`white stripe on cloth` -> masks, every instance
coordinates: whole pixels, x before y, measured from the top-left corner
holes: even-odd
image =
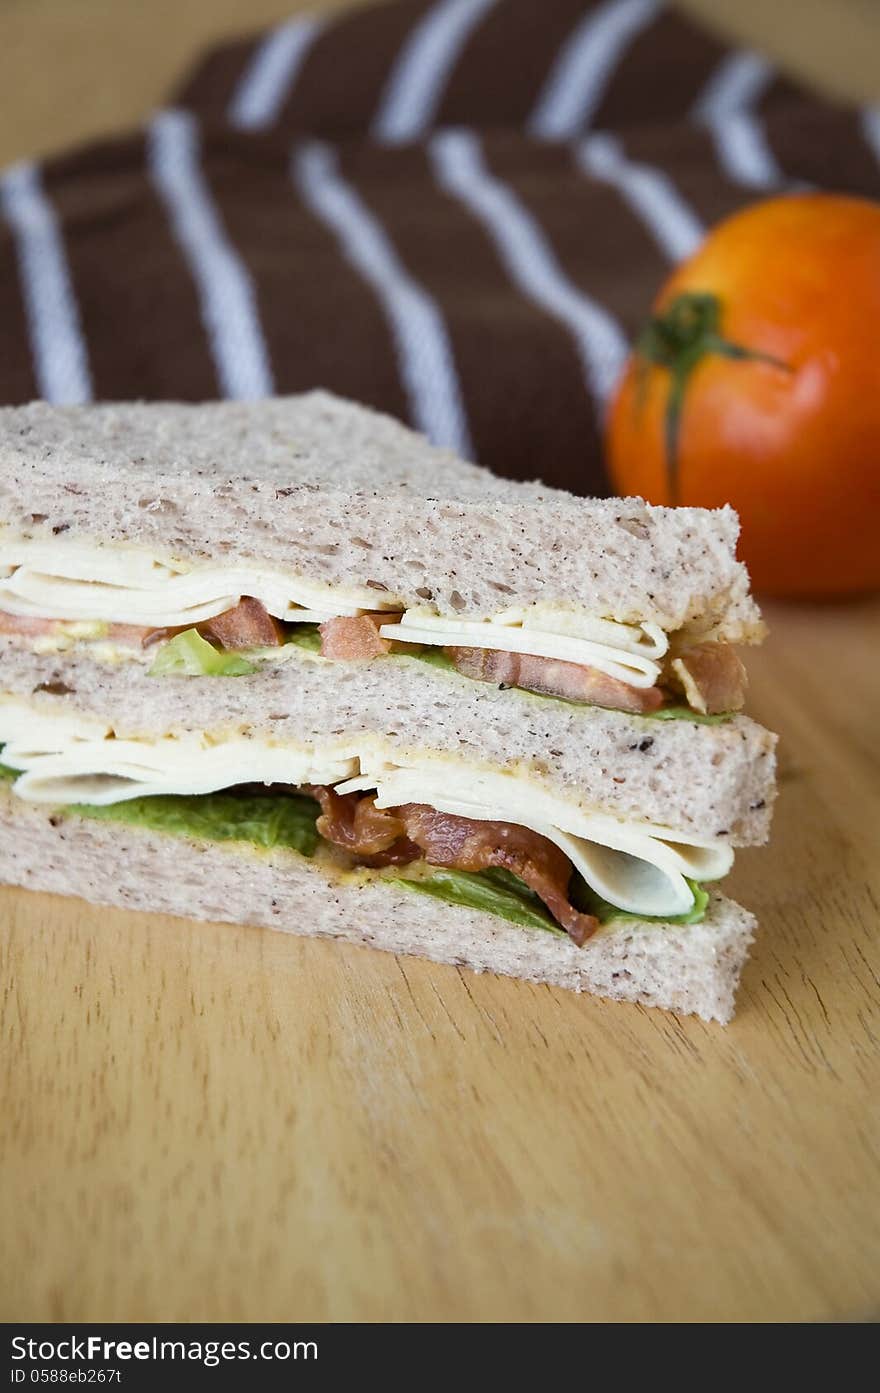
[[[88,356],[58,220],[42,185],[37,167],[32,162],[22,162],[9,168],[0,178],[0,207],[14,236],[37,385],[44,400],[58,404],[87,403],[93,396]]]
[[[739,50],[726,56],[713,72],[696,103],[695,114],[706,118],[723,116],[752,107],[764,91],[773,77],[774,69],[766,58],[750,50]]]
[[[325,24],[316,18],[306,17],[285,23],[270,31],[253,55],[232,96],[228,110],[228,119],[233,126],[244,129],[257,129],[267,127],[276,119],[293,88],[306,57],[315,40]]]
[[[491,236],[507,271],[519,291],[565,325],[574,336],[589,388],[600,410],[607,402],[616,384],[628,351],[625,336],[613,316],[578,288],[566,276],[535,218],[522,204],[507,185],[488,171],[478,138],[471,132],[453,130],[435,134],[428,148],[437,180],[444,190],[461,200]]]
[[[415,26],[403,45],[393,67],[372,126],[372,136],[383,143],[396,144],[414,140],[422,136],[436,113],[456,61],[471,34],[497,0],[438,0]]]
[[[639,219],[644,223],[665,256],[675,263],[693,254],[705,236],[706,229],[665,172],[649,164],[632,161],[626,156],[621,140],[617,136],[606,133],[597,133],[576,145],[576,160],[581,169],[592,178],[605,182],[617,189]]]
[[[752,108],[773,78],[773,66],[759,54],[743,50],[731,54],[720,63],[706,85],[693,110],[693,119],[708,128],[712,136],[720,165],[726,174],[737,183],[757,189],[775,189],[785,184],[785,178],[768,145],[762,123]]]
[[[175,237],[181,248],[198,291],[202,316],[221,391],[229,399],[258,399],[272,394],[274,384],[251,276],[228,238],[200,165],[200,139],[195,117],[181,110],[164,110],[155,115],[148,130],[148,159],[151,178],[163,201]]]
[[[880,106],[865,107],[862,112],[862,130],[865,140],[872,150],[879,164],[880,162]]]
[[[471,458],[472,448],[452,350],[443,316],[429,293],[410,276],[381,224],[341,174],[334,150],[322,141],[306,141],[295,151],[291,166],[293,179],[304,204],[336,235],[345,256],[375,292],[390,325],[395,344],[402,381],[409,400],[412,422],[434,442]]]
[[[638,34],[652,22],[659,10],[658,0],[606,0],[581,20],[561,49],[545,82],[528,122],[529,133],[543,139],[570,139],[584,131],[589,125],[626,50]]]

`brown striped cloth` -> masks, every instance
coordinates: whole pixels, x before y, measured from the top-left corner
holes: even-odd
[[[400,0],[328,19],[299,16],[253,39],[213,50],[143,130],[37,164],[25,160],[0,175],[0,400],[253,398],[321,386],[385,409],[498,472],[595,493],[607,492],[600,451],[601,416],[634,334],[668,268],[695,248],[709,225],[759,196],[803,185],[880,196],[880,110],[833,105],[796,86],[756,52],[732,48],[656,0]]]

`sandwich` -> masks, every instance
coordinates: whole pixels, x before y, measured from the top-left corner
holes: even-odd
[[[754,929],[753,917],[717,891],[737,848],[765,842],[774,792],[774,737],[741,713],[747,683],[739,649],[764,634],[735,545],[739,525],[733,511],[654,508],[637,499],[586,500],[534,483],[498,479],[368,409],[317,392],[268,402],[3,408],[0,419],[0,880],[110,904],[322,935],[728,1021]]]

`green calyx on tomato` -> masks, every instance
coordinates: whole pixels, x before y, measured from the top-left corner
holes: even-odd
[[[712,293],[689,292],[677,295],[660,314],[651,317],[637,340],[636,351],[639,361],[639,376],[636,397],[637,408],[644,398],[648,369],[651,364],[667,368],[671,377],[664,418],[666,470],[670,501],[675,506],[679,500],[679,446],[684,398],[690,375],[705,356],[715,354],[733,359],[759,361],[790,371],[789,365],[772,356],[726,340],[721,333],[721,301]]]

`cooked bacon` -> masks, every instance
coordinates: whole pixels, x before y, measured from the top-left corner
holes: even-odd
[[[224,650],[238,650],[264,646],[280,646],[284,638],[283,629],[278,620],[271,616],[260,601],[250,596],[245,596],[232,608],[197,626],[199,632],[203,637],[216,643]]]
[[[523,689],[541,694],[555,696],[639,714],[656,710],[664,703],[664,695],[658,687],[636,688],[594,668],[572,662],[498,650],[445,647],[444,652],[459,672],[474,679]]]
[[[171,638],[192,627],[205,639],[213,642],[223,650],[238,650],[264,646],[278,646],[284,642],[283,625],[269,614],[261,602],[252,597],[242,597],[238,604],[221,614],[194,626],[189,625],[155,628],[144,631],[143,647],[148,647]]]
[[[747,674],[739,655],[731,645],[722,643],[705,643],[685,651],[672,661],[671,666],[674,675],[680,683],[689,705],[701,714],[717,714],[741,709],[744,704],[747,686]]]
[[[319,834],[357,859],[360,864],[372,867],[406,863],[423,856],[430,865],[475,872],[492,867],[506,868],[525,882],[543,901],[553,916],[579,947],[598,929],[598,919],[578,912],[567,897],[572,868],[565,854],[549,840],[517,824],[474,820],[437,811],[428,805],[409,804],[385,811],[375,807],[375,797],[353,793],[340,796],[332,786],[304,786],[303,790],[320,802],[322,812],[316,823]]]
[[[56,632],[54,626],[57,621],[29,616],[20,616],[0,611],[0,633],[35,637]]]
[[[375,797],[356,794],[340,795],[332,787],[308,785],[302,790],[320,802],[322,812],[316,824],[319,835],[356,857],[362,864],[372,867],[405,863],[421,856],[420,849],[407,839],[403,823],[394,813],[375,808]]]
[[[141,626],[117,623],[110,623],[107,627],[107,632],[102,637],[102,641],[107,641],[136,648],[142,645],[144,638],[148,631],[145,627]]]
[[[403,864],[423,856],[429,864],[476,873],[490,867],[504,868],[516,875],[540,897],[558,923],[579,947],[598,929],[598,919],[577,911],[567,897],[573,867],[564,853],[549,840],[518,824],[475,820],[440,812],[428,805],[408,804],[391,809],[377,809],[374,795],[340,794],[330,786],[306,785],[302,790],[319,801],[322,811],[316,823],[319,834],[369,867]]]
[[[371,612],[356,616],[345,616],[333,618],[320,625],[319,630],[321,637],[321,655],[327,658],[341,660],[368,660],[387,653],[391,650],[392,642],[380,636],[379,627],[384,624],[400,623],[401,615],[395,612]]]
[[[79,621],[40,618],[32,616],[18,616],[0,610],[0,633],[14,634],[29,637],[37,637],[47,635],[64,636],[63,625],[69,625]],[[112,623],[103,626],[99,641],[110,641],[135,647],[139,646],[150,630],[140,626]]]
[[[570,902],[567,892],[572,870],[569,860],[554,843],[521,825],[503,822],[475,820],[440,812],[428,805],[409,804],[394,809],[409,839],[421,848],[429,864],[474,872],[493,867],[503,868],[516,875],[541,898],[556,920],[579,947],[598,930],[599,922],[594,916],[578,912]]]
[[[35,637],[54,632],[54,626],[57,621],[29,616],[20,616],[0,611],[0,633],[12,634]]]

